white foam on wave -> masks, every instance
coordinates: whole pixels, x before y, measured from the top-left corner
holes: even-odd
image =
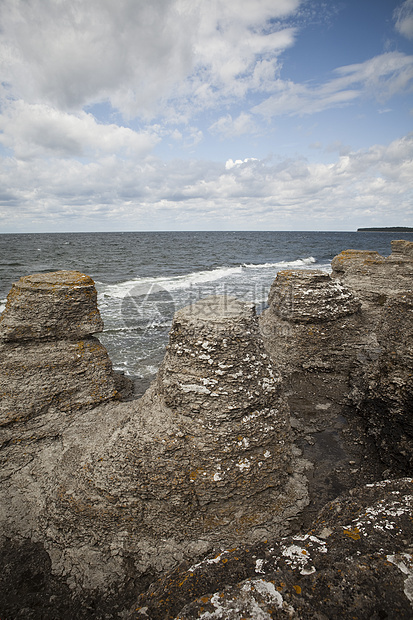
[[[171,292],[177,290],[187,288],[194,285],[211,282],[223,278],[238,274],[242,274],[242,266],[236,267],[222,267],[211,270],[202,271],[171,277],[154,277],[137,278],[112,285],[106,285],[96,281],[96,285],[100,296],[107,296],[121,299],[131,292],[134,287],[149,287],[157,285]]]
[[[302,267],[308,265],[312,265],[318,261],[313,257],[311,256],[306,258],[301,259],[297,259],[293,261],[280,261],[275,263],[253,264],[243,264],[243,267],[249,269],[260,269],[267,268],[282,269],[296,267]]]
[[[317,262],[313,256],[308,257],[291,261],[281,261],[273,263],[253,264],[247,264],[231,267],[220,267],[215,269],[189,273],[172,277],[148,277],[136,278],[115,284],[108,285],[96,281],[96,285],[99,293],[99,300],[103,301],[105,297],[122,299],[127,295],[136,287],[142,287],[142,293],[147,287],[147,292],[151,293],[151,287],[159,286],[170,292],[176,291],[188,288],[195,285],[205,284],[234,276],[242,276],[248,270],[262,270],[273,269],[275,273],[279,270],[289,268],[305,268],[310,266]]]

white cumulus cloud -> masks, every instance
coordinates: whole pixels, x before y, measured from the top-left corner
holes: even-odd
[[[184,162],[175,159],[167,163],[152,157],[140,162],[108,156],[87,164],[73,160],[55,159],[51,162],[39,159],[31,161],[7,160],[0,171],[0,224],[4,228],[25,219],[40,227],[43,221],[60,223],[69,217],[75,217],[91,226],[115,220],[119,229],[149,229],[157,222],[159,227],[210,228],[225,227],[229,221],[241,229],[313,228],[315,221],[320,229],[331,229],[331,221],[347,230],[350,224],[372,212],[383,222],[392,225],[391,220],[408,226],[413,216],[413,134],[384,145],[377,145],[340,156],[331,164],[312,163],[300,158],[273,161],[250,158],[243,160],[229,160],[224,164],[193,160]],[[1,196],[7,196],[8,208],[1,208]]]
[[[167,98],[190,93],[200,103],[210,99],[211,91],[206,88],[203,94],[201,85],[222,90],[223,94],[233,96],[270,77],[269,65],[261,66],[266,55],[272,57],[293,43],[294,29],[285,27],[278,21],[293,13],[302,0],[259,0],[230,3],[225,0],[152,0],[148,2],[133,0],[73,0],[66,2],[55,0],[3,0],[0,4],[0,80],[7,84],[14,97],[33,103],[42,103],[68,111],[78,110],[88,104],[107,100],[127,117],[151,116],[161,109]],[[241,74],[243,78],[242,84],[237,79]]]
[[[151,151],[160,138],[154,133],[146,132],[138,133],[128,128],[112,124],[106,125],[97,123],[93,116],[82,111],[76,114],[72,114],[60,111],[43,104],[28,104],[20,100],[12,102],[8,105],[0,116],[0,142],[5,146],[12,149],[17,157],[24,159],[43,155],[65,157],[86,157],[92,155],[108,153],[122,153],[134,156],[143,157]]]

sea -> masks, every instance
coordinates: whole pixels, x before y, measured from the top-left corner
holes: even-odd
[[[88,274],[94,279],[98,294],[98,306],[104,322],[104,331],[97,335],[108,351],[114,367],[137,382],[145,384],[154,377],[163,358],[173,317],[175,311],[206,296],[218,294],[230,295],[255,304],[258,314],[266,308],[269,289],[279,270],[290,268],[331,270],[331,259],[344,249],[375,250],[386,256],[391,253],[391,240],[400,238],[413,241],[413,233],[375,232],[226,232],[141,232],[0,234],[0,313],[4,310],[7,295],[13,282],[25,275],[60,270],[76,270]]]

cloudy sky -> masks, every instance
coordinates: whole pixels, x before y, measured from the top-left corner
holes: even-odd
[[[354,230],[360,226],[413,225],[413,0],[0,0],[0,232],[164,230]]]

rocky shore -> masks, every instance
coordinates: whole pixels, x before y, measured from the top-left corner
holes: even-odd
[[[141,399],[134,396],[131,381],[113,371],[108,354],[94,334],[102,330],[93,279],[76,271],[28,275],[13,285],[0,321],[0,620],[29,619],[180,618],[413,618],[413,311],[413,242],[393,241],[391,256],[347,249],[332,260],[332,274],[314,270],[279,271],[270,291],[267,309],[257,318],[254,307],[230,297],[210,297],[176,312],[165,357],[155,380]]]

